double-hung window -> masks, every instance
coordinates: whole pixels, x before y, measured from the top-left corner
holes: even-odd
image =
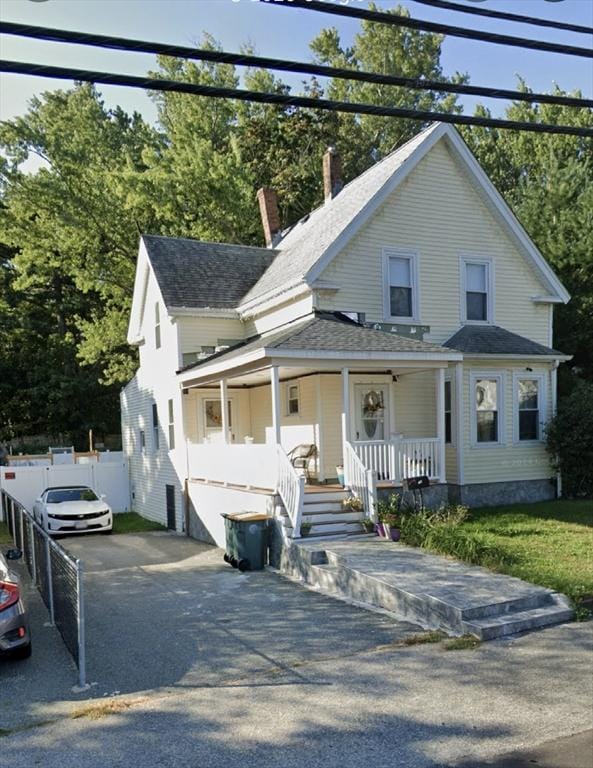
[[[300,411],[300,407],[299,388],[298,384],[287,384],[287,415],[291,416],[294,415],[298,415]]]
[[[445,444],[452,444],[452,412],[451,381],[446,379],[444,386],[444,402],[445,424]]]
[[[473,259],[464,257],[461,264],[462,272],[462,321],[467,322],[493,322],[493,317],[493,270],[492,263],[485,259]]]
[[[160,314],[160,309],[159,304],[157,301],[155,304],[155,348],[158,349],[161,347],[161,337]]]
[[[419,313],[417,263],[417,256],[413,253],[388,249],[384,250],[385,315],[387,320],[412,321],[417,322]]]
[[[473,444],[478,445],[494,445],[503,443],[503,408],[504,386],[503,376],[499,374],[486,375],[482,376],[475,374],[472,378],[473,406]]]
[[[516,412],[515,417],[515,440],[519,442],[540,441],[542,436],[541,424],[543,420],[544,404],[543,377],[535,375],[516,377],[514,382]]]
[[[174,415],[174,409],[173,400],[169,398],[168,403],[168,426],[169,448],[172,451],[175,447],[175,438]]]

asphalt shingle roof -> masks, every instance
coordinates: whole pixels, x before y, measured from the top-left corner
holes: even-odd
[[[487,325],[466,325],[445,342],[446,346],[459,351],[466,355],[479,354],[505,355],[509,354],[520,355],[561,355],[562,353],[502,328],[497,326]]]
[[[445,347],[395,334],[364,327],[346,318],[329,313],[317,313],[300,323],[294,324],[283,330],[253,338],[183,369],[195,368],[208,363],[214,359],[220,360],[233,358],[258,349],[303,350],[318,352],[322,356],[324,352],[382,352],[387,354],[416,352],[421,353],[442,353],[454,351]]]
[[[276,246],[278,255],[269,268],[243,298],[245,302],[303,278],[347,226],[375,195],[391,178],[395,172],[430,135],[440,125],[436,122],[343,187],[337,196],[312,212],[293,227],[288,232]]]
[[[255,284],[275,258],[275,251],[265,248],[205,242],[190,239],[144,235],[143,240],[165,302],[167,307],[205,308],[236,308],[247,291]]]

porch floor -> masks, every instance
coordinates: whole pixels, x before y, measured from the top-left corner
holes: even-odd
[[[298,541],[287,553],[288,571],[320,589],[392,612],[399,618],[417,622],[427,627],[442,629],[453,634],[473,633],[484,640],[571,620],[572,611],[566,598],[547,589],[507,576],[375,537],[357,539],[325,541]]]

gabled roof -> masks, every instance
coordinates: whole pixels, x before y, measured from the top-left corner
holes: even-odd
[[[502,198],[454,127],[436,122],[346,185],[335,198],[322,205],[291,228],[276,246],[278,255],[258,281],[245,295],[241,306],[249,307],[301,283],[312,285],[333,259],[437,142],[444,138],[479,190],[519,248],[531,263],[554,298],[567,303],[570,296]]]
[[[275,252],[265,248],[205,242],[191,239],[143,235],[143,241],[164,301],[167,308],[236,308],[243,297],[269,267],[275,256]]]
[[[456,357],[455,351],[442,346],[383,331],[367,328],[338,313],[315,312],[299,322],[293,323],[283,329],[253,337],[230,348],[184,368],[182,372],[199,368],[215,361],[231,361],[237,357],[259,350],[280,354],[301,351],[316,353],[321,357],[329,353],[343,353],[347,357],[349,353],[381,353],[387,355],[418,353],[423,356],[434,355]]]
[[[466,355],[476,354],[481,355],[487,354],[492,355],[516,355],[529,356],[538,355],[558,357],[564,357],[562,353],[500,327],[491,325],[465,325],[445,342],[448,347],[459,351]]]

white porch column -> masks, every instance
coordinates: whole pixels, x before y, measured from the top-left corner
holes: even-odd
[[[281,440],[281,427],[280,404],[279,377],[279,371],[278,366],[272,366],[270,371],[271,377],[271,387],[272,409],[273,428],[274,440],[275,444],[280,444]]]
[[[345,366],[342,370],[342,396],[343,400],[342,407],[342,434],[344,442],[350,442],[351,435],[350,434],[351,417],[350,410],[350,398],[349,375],[349,369]]]
[[[445,381],[444,368],[438,368],[435,373],[436,401],[437,430],[438,446],[438,464],[440,469],[439,476],[439,481],[443,483],[446,482],[445,463],[445,420],[444,383]]]
[[[228,443],[229,441],[228,406],[227,385],[227,379],[220,379],[220,386],[221,410],[221,418],[223,438],[223,443]]]
[[[459,362],[455,364],[455,407],[456,421],[455,438],[457,454],[457,466],[458,482],[461,487],[464,483],[464,395],[463,384],[463,363]]]

